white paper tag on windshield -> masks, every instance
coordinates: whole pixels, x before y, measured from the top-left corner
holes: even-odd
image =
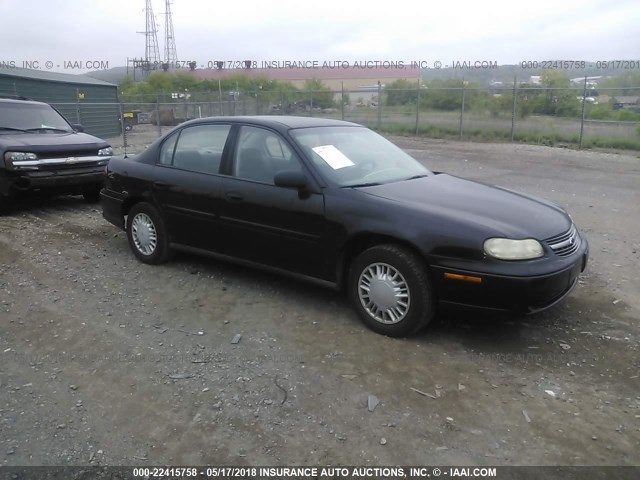
[[[314,147],[312,150],[317,154],[330,166],[335,170],[355,165],[352,161],[333,145],[325,145],[323,146]]]

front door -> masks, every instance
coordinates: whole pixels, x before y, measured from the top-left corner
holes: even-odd
[[[325,276],[323,239],[325,234],[324,199],[322,193],[300,192],[296,189],[274,186],[274,176],[278,171],[287,170],[305,171],[303,165],[284,139],[272,131],[254,126],[242,126],[239,131],[232,159],[230,176],[225,176],[222,181],[220,221],[224,235],[222,250],[230,255],[263,264],[320,278]]]

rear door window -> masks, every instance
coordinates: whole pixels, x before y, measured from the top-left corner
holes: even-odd
[[[212,174],[218,174],[223,152],[231,127],[230,125],[198,125],[184,128],[175,139],[169,139],[162,147],[160,155],[160,163],[189,171]]]

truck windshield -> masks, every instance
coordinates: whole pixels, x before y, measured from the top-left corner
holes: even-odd
[[[42,104],[32,104],[26,103],[0,103],[0,130],[7,129],[4,131],[23,131],[44,132],[51,130],[69,132],[73,131],[69,124],[58,112],[48,105]]]

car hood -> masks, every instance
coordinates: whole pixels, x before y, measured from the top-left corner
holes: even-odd
[[[362,193],[401,203],[414,209],[429,214],[434,218],[443,218],[484,228],[494,234],[516,239],[525,238],[535,238],[542,240],[566,231],[571,226],[571,221],[565,211],[551,202],[504,189],[444,174],[439,174],[426,177],[376,186],[358,188]]]
[[[32,133],[4,134],[0,135],[0,144],[12,149],[35,151],[60,146],[73,148],[76,147],[84,148],[88,147],[103,148],[109,145],[106,141],[85,133],[77,133]]]

